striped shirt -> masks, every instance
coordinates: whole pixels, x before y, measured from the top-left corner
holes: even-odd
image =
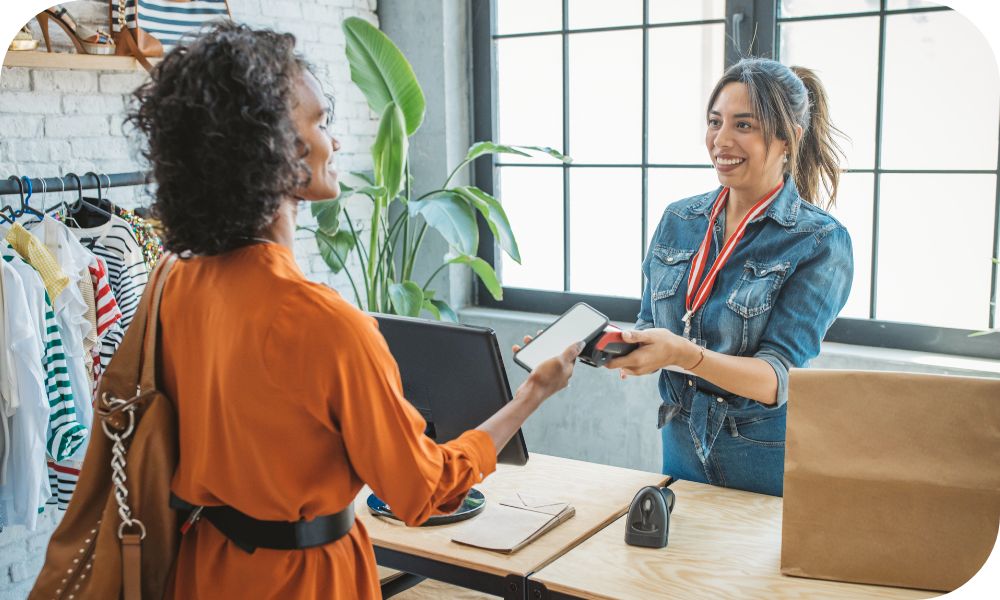
[[[18,271],[25,283],[30,312],[36,320],[35,324],[43,346],[42,364],[48,404],[50,409],[46,442],[47,453],[55,460],[63,460],[75,454],[87,440],[88,430],[78,422],[62,339],[49,296],[37,272],[21,258],[10,244],[4,243],[0,250],[3,259],[12,265]]]
[[[0,528],[10,524],[22,525],[34,530],[40,509],[52,493],[43,471],[47,454],[45,445],[50,411],[48,405],[42,362],[43,351],[35,317],[27,298],[28,288],[18,271],[10,262],[0,259],[0,269],[2,273],[4,300],[2,319],[6,323],[2,351],[6,352],[9,369],[0,372],[0,378],[4,383],[8,404],[2,418],[9,419],[10,445],[5,465],[7,469],[5,482],[0,485]],[[32,274],[34,284],[30,284],[32,289],[39,284],[37,274]]]
[[[103,260],[96,255],[89,268],[94,291],[96,312],[96,331],[99,342],[95,347],[93,357],[94,391],[96,395],[97,385],[110,360],[123,338],[124,334],[120,323],[123,316],[111,287],[108,275],[108,271]]]
[[[131,227],[126,221],[117,216],[112,216],[105,224],[95,228],[81,229],[71,229],[84,246],[91,250],[105,264],[110,288],[121,315],[117,322],[109,325],[108,330],[102,339],[99,360],[99,369],[102,373],[108,365],[134,315],[148,279],[148,273],[143,254],[142,247],[137,240]]]
[[[74,460],[63,461],[58,463],[48,460],[48,477],[51,495],[45,504],[56,505],[59,510],[65,511],[68,507],[79,478],[82,461]]]

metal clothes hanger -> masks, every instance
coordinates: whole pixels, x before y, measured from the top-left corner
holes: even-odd
[[[47,186],[45,178],[41,176],[40,180],[42,187],[42,191],[40,192],[42,195],[42,205],[40,211],[43,215],[47,212],[45,205],[45,195],[47,191]],[[26,223],[25,222],[25,226],[35,223],[39,223],[42,221],[42,217],[39,217],[34,220]],[[30,178],[28,181],[30,182]]]
[[[81,228],[79,224],[70,213],[70,205],[66,201],[64,197],[62,200],[52,207],[46,209],[46,212],[50,212],[58,215],[65,225],[77,228]],[[66,192],[65,182],[65,178],[61,177],[59,179],[61,189],[59,193],[61,194]],[[45,180],[43,178],[43,189]]]
[[[113,210],[115,206],[110,200],[111,199],[107,197],[110,193],[111,184],[110,175],[102,173],[100,177],[105,177],[107,180],[107,186],[105,189],[105,198],[108,204],[109,204]]]

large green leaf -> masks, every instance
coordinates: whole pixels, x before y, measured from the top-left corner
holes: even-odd
[[[436,320],[441,320],[441,313],[439,309],[432,301],[436,293],[435,290],[429,289],[423,289],[423,301],[422,308],[432,314]]]
[[[340,192],[335,199],[323,201],[311,202],[311,212],[314,217],[319,217],[321,213],[336,202],[340,202],[353,195],[364,195],[373,199],[384,193],[384,188],[375,186],[373,182],[369,185],[356,188],[339,181]]]
[[[333,273],[339,273],[345,266],[344,262],[348,259],[349,254],[356,244],[356,240],[350,232],[345,230],[339,231],[333,235],[329,235],[319,229],[316,234],[316,238],[321,256]]]
[[[499,144],[489,141],[475,142],[469,149],[465,160],[472,160],[486,154],[496,154],[500,153],[513,154],[528,157],[531,155],[524,150],[531,150],[543,153],[563,162],[567,163],[572,162],[571,158],[550,147],[528,146],[520,146]]]
[[[422,309],[427,311],[433,315],[436,320],[441,320],[441,315],[440,310],[429,300],[425,299],[422,305]]]
[[[388,102],[382,115],[378,132],[372,148],[372,153],[377,187],[384,188],[387,201],[391,201],[401,191],[404,181],[408,142],[402,113],[395,102]]]
[[[476,187],[472,186],[456,187],[457,192],[465,198],[483,215],[495,238],[499,241],[501,248],[517,262],[521,262],[518,246],[508,219],[499,201]]]
[[[407,281],[400,283],[394,283],[389,286],[389,297],[396,314],[404,316],[409,316],[414,317],[418,316],[423,305],[424,297],[422,289],[418,284],[412,281]]]
[[[314,217],[316,217],[319,229],[329,236],[335,235],[339,229],[340,215],[342,207],[340,200],[329,200],[331,201],[313,202],[311,205],[311,210]]]
[[[446,301],[433,299],[428,301],[438,310],[440,316],[438,318],[447,321],[458,323],[458,316]]]
[[[413,201],[408,204],[409,216],[421,215],[429,225],[437,230],[449,244],[465,255],[474,254],[478,246],[478,231],[474,210],[466,200],[454,192],[443,192],[423,200]]]
[[[402,53],[388,37],[369,22],[357,17],[348,17],[342,24],[346,39],[346,53],[351,72],[351,78],[364,94],[374,113],[383,114],[387,102],[394,101],[404,113],[407,134],[412,135],[421,125],[425,110],[425,98],[411,66]]]
[[[364,181],[370,185],[374,185],[374,173],[371,171],[353,171],[349,173],[355,176]]]
[[[463,255],[452,259],[448,262],[455,264],[465,264],[469,265],[479,278],[480,278],[491,294],[496,300],[502,300],[502,289],[497,276],[493,268],[485,261],[481,258],[474,256]]]
[[[363,195],[373,199],[385,193],[385,189],[383,187],[372,185],[366,185],[356,188],[352,188],[348,190],[342,190],[340,195],[338,196],[337,200],[342,200],[353,195]]]

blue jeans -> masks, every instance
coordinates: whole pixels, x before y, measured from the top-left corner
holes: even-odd
[[[778,496],[782,496],[785,440],[786,406],[775,409],[751,411],[747,414],[728,415],[704,462],[698,455],[690,425],[690,414],[682,408],[661,430],[663,445],[663,472],[676,478]]]

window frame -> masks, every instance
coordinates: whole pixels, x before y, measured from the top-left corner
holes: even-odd
[[[561,30],[496,36],[496,0],[471,0],[471,22],[474,136],[476,140],[496,140],[497,127],[497,80],[495,39],[561,34],[563,53],[563,150],[572,155],[569,133],[568,33],[642,29],[643,38],[642,164],[598,164],[540,165],[498,161],[495,154],[478,159],[472,172],[477,186],[493,195],[498,165],[562,169],[564,212],[564,289],[569,289],[569,223],[570,169],[582,167],[623,167],[642,168],[642,257],[647,245],[648,172],[650,168],[712,168],[708,165],[649,164],[648,159],[649,29],[721,23],[722,19],[649,24],[649,0],[643,0],[643,25],[574,29],[568,27],[568,0],[564,0]],[[727,67],[739,59],[733,40],[753,40],[752,54],[779,58],[780,24],[792,22],[865,17],[879,17],[878,66],[876,101],[875,161],[872,169],[846,169],[847,173],[873,174],[872,270],[869,315],[877,314],[878,242],[881,174],[983,174],[995,176],[995,199],[993,245],[994,256],[1000,256],[1000,147],[996,170],[905,170],[881,168],[886,16],[890,15],[950,11],[946,6],[887,10],[887,0],[880,0],[878,11],[781,18],[777,9],[777,0],[726,0],[725,63]],[[835,320],[824,340],[830,342],[1000,360],[1000,333],[969,337],[976,331],[892,321],[841,317]],[[478,306],[516,311],[559,314],[578,302],[588,302],[606,313],[614,321],[635,322],[641,299],[522,288],[503,286],[503,300],[495,300],[480,280],[476,279],[475,302]],[[479,217],[479,256],[494,267],[498,258],[495,241],[486,223]],[[997,293],[1000,264],[991,265],[989,328],[998,328]]]

